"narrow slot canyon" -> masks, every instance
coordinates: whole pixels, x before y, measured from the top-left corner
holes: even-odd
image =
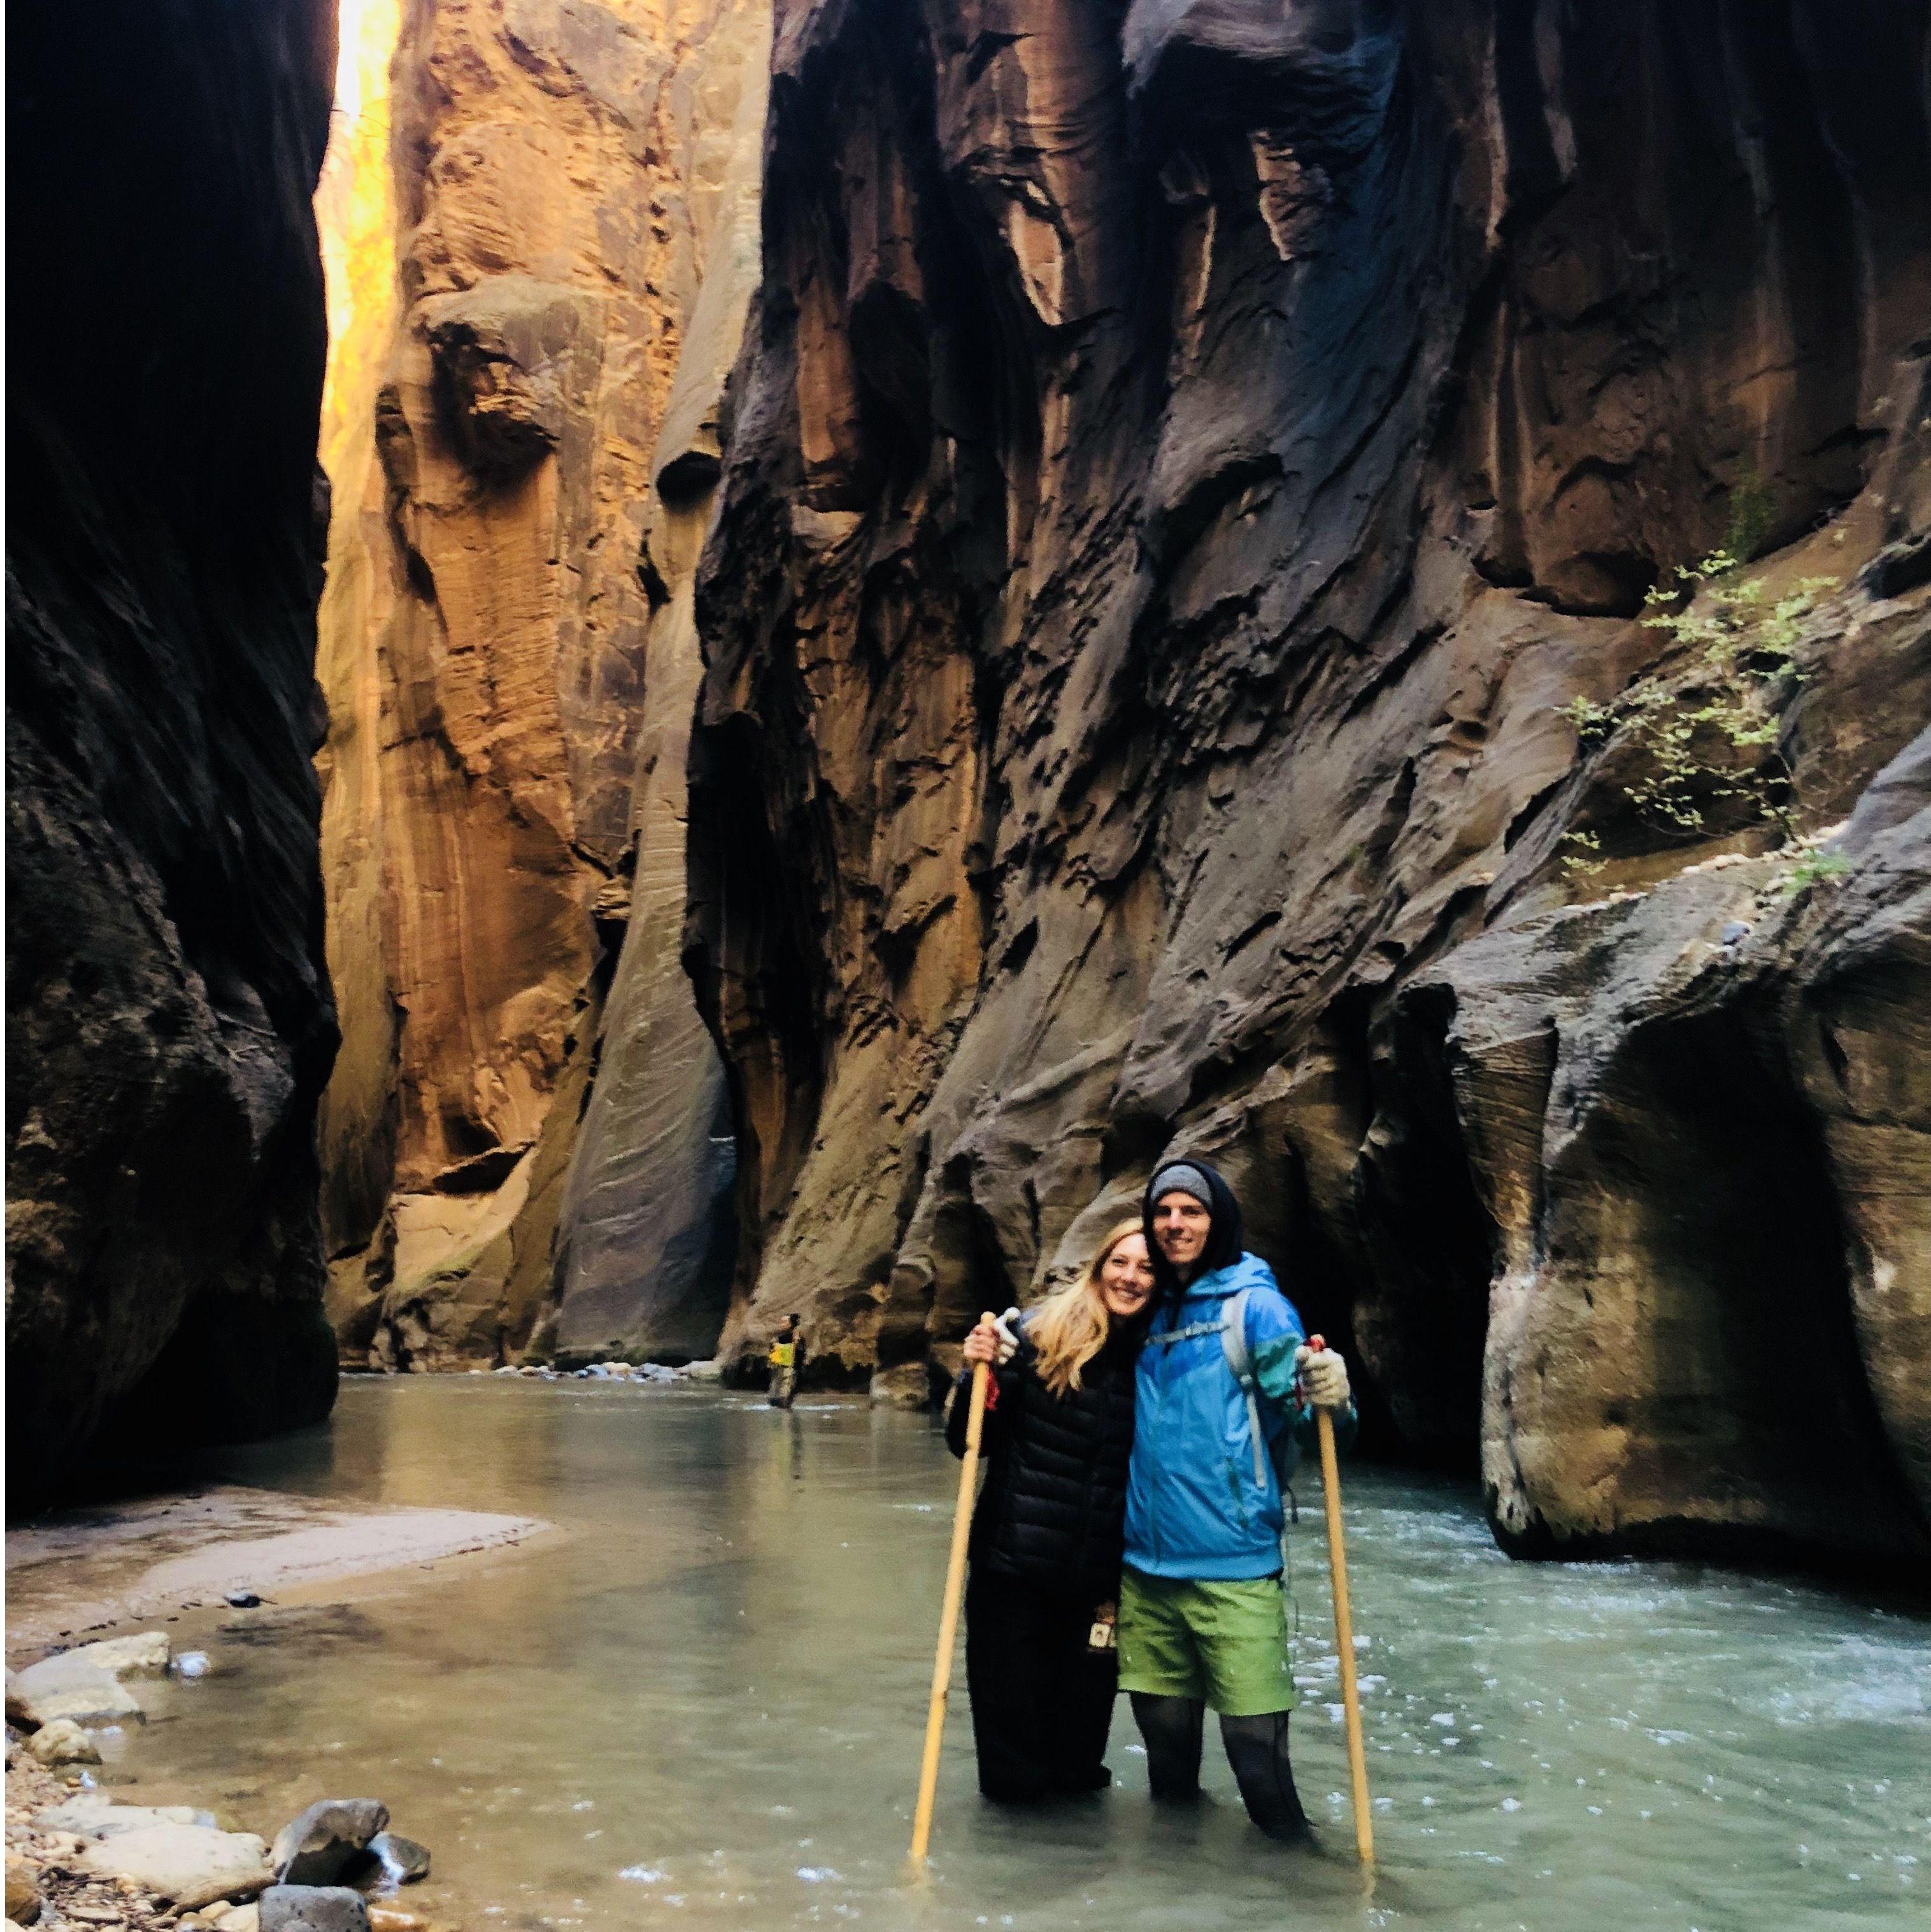
[[[448,1629],[543,1619],[521,1524],[610,1540],[611,1591],[698,1592],[630,1637],[664,1670],[749,1670],[719,1632],[804,1604],[843,1631],[841,1551],[865,1600],[894,1597],[898,1558],[850,1493],[931,1525],[955,1476],[937,1431],[977,1318],[1066,1287],[1172,1162],[1210,1162],[1295,1312],[1348,1366],[1369,1568],[1425,1653],[1424,1544],[1490,1644],[1559,1645],[1552,1590],[1591,1563],[1603,1628],[1642,1648],[1640,1590],[1799,1592],[1921,1631],[1931,1543],[1931,8],[1703,0],[109,0],[17,10],[10,32],[7,1370],[9,1516],[43,1563],[52,1524],[215,1484],[484,1516],[512,1595],[436,1583]],[[596,1579],[570,1570],[555,1657],[509,1673],[546,1715],[514,1776],[559,1791],[591,1655],[613,1671]],[[443,1641],[385,1599],[314,1636],[315,1682],[251,1665],[330,1730],[354,1646]],[[788,1864],[840,1912],[903,1906],[874,1864],[810,1852]],[[749,1420],[795,1320],[806,1431],[772,1450]],[[852,1682],[811,1680],[812,1777],[835,1787]],[[646,1846],[585,1907],[592,1930],[667,1898]],[[527,1932],[577,1923],[563,1860],[512,1911]],[[658,1403],[633,1440],[598,1432],[607,1382]],[[760,1513],[795,1507],[821,1540],[783,1588],[784,1538]],[[1378,1733],[1391,1754],[1440,1754],[1425,1704]],[[1861,1640],[1780,1595],[1798,1649]],[[462,1912],[524,1881],[481,1852]],[[745,1773],[749,1839],[792,1801]],[[26,1628],[44,1649],[67,1612],[32,1584]],[[1582,1928],[1600,1901],[1580,1880],[1549,1925]],[[582,1774],[585,1809],[620,1802],[610,1768]],[[632,1550],[618,1487],[665,1542]],[[291,1746],[277,1802],[319,1774]],[[652,1721],[711,1723],[695,1693]],[[862,1802],[898,1805],[868,1756]]]
[[[16,239],[57,297],[23,311],[16,628],[13,1351],[23,1494],[189,1388],[190,1435],[237,1436],[326,1406],[316,1288],[343,1366],[409,1372],[705,1358],[750,1382],[781,1318],[802,1316],[811,1384],[922,1405],[949,1383],[968,1317],[1060,1281],[1164,1154],[1210,1154],[1305,1308],[1357,1354],[1371,1453],[1483,1475],[1512,1547],[1762,1546],[1802,1560],[1924,1557],[1927,1501],[1924,777],[1925,125],[1903,9],[1828,33],[1807,9],[1747,35],[1642,8],[1618,22],[1309,10],[1243,38],[1207,9],[1024,8],[1024,31],[868,5],[790,23],[728,1],[356,0],[341,16],[290,0],[244,28],[217,6],[115,52],[35,28],[19,95],[49,183]],[[1777,1443],[1781,1410],[1732,1386],[1726,1305],[1840,1338],[1831,1440],[1869,1514],[1819,1508]],[[1735,621],[1754,729],[1659,771],[1657,722],[1715,716],[1729,665],[1646,592],[1729,544],[1756,598]],[[196,112],[231,80],[258,110],[243,153]],[[110,916],[85,853],[107,838],[124,873]],[[175,167],[117,186],[142,128]],[[1854,982],[1856,1046],[1825,1015]],[[1648,1359],[1667,1319],[1674,1391]]]

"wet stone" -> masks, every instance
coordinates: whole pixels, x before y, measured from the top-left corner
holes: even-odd
[[[277,1885],[268,1888],[260,1897],[258,1932],[370,1932],[367,1905],[359,1893],[349,1887]]]
[[[367,1863],[366,1852],[388,1822],[388,1810],[382,1802],[372,1798],[329,1798],[311,1804],[276,1834],[270,1861],[280,1882],[298,1886],[326,1886]]]
[[[406,1884],[426,1878],[430,1869],[430,1854],[428,1849],[415,1841],[397,1834],[384,1832],[370,1841],[368,1850],[381,1859],[385,1880],[392,1885]]]

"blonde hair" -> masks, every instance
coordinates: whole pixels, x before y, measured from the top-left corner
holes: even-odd
[[[1137,1217],[1117,1223],[1108,1233],[1074,1282],[1042,1302],[1027,1326],[1027,1334],[1036,1355],[1036,1372],[1046,1389],[1057,1397],[1080,1388],[1081,1369],[1098,1353],[1108,1337],[1112,1319],[1099,1289],[1102,1271],[1115,1249],[1128,1237],[1144,1234],[1143,1220]]]

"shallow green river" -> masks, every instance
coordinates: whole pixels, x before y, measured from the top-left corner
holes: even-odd
[[[437,1861],[421,1905],[466,1930],[866,1924],[885,1928],[1399,1927],[1774,1932],[1925,1924],[1931,1901],[1931,1622],[1803,1586],[1666,1565],[1523,1567],[1497,1554],[1465,1489],[1367,1470],[1350,1471],[1347,1496],[1381,1872],[1370,1895],[1354,1872],[1318,1496],[1307,1483],[1294,1552],[1302,1688],[1296,1764],[1321,1849],[1285,1853],[1251,1832],[1210,1737],[1207,1803],[1193,1813],[1155,1812],[1123,1701],[1113,1730],[1111,1793],[1053,1814],[1015,1818],[977,1799],[963,1688],[955,1689],[930,1875],[911,1881],[904,1858],[956,1469],[926,1419],[829,1401],[779,1415],[748,1397],[688,1389],[461,1377],[349,1382],[331,1429],[224,1457],[230,1478],[319,1495],[532,1514],[562,1533],[328,1608],[278,1607],[184,1620],[175,1634],[210,1652],[208,1676],[155,1688],[152,1720],[108,1773],[136,1778],[129,1798],[214,1803],[230,1822],[264,1832],[319,1795],[379,1796]]]

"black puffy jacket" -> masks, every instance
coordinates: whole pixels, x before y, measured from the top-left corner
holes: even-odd
[[[1055,1397],[1039,1378],[1030,1345],[1024,1340],[1011,1363],[997,1370],[997,1400],[987,1413],[981,1446],[989,1465],[975,1514],[970,1548],[974,1563],[1098,1603],[1117,1594],[1122,1559],[1126,1480],[1132,1441],[1135,1369],[1142,1330],[1115,1324],[1106,1344],[1082,1369],[1080,1387]],[[947,1440],[955,1454],[963,1455],[969,1406],[970,1372],[960,1376],[948,1418]]]

